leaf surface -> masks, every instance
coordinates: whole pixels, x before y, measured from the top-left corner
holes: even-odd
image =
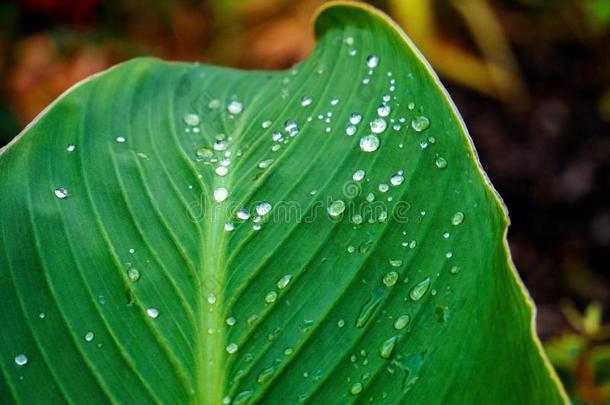
[[[532,327],[532,305],[510,262],[505,240],[508,217],[480,167],[461,118],[428,64],[403,34],[382,14],[366,6],[339,2],[324,7],[316,19],[317,48],[307,60],[282,72],[248,72],[210,66],[139,59],[118,66],[71,89],[35,120],[0,156],[0,398],[2,403],[270,403],[525,403],[563,403],[563,391],[545,359]]]

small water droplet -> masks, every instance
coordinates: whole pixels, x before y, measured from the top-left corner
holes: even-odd
[[[390,259],[389,262],[392,267],[400,267],[403,263],[404,262],[400,259]]]
[[[259,216],[263,217],[268,214],[271,209],[272,209],[272,205],[270,203],[266,202],[262,202],[258,204],[257,204],[255,208],[255,210]]]
[[[359,225],[363,223],[363,219],[362,215],[358,214],[354,214],[352,217],[352,222],[357,225]]]
[[[380,356],[387,359],[391,357],[393,351],[398,341],[399,336],[393,336],[383,342],[380,348]]]
[[[236,100],[232,101],[228,104],[227,109],[229,113],[234,115],[239,114],[243,111],[243,104],[240,102]]]
[[[211,293],[207,295],[207,301],[210,305],[214,305],[217,301],[215,294]]]
[[[245,405],[249,399],[253,396],[254,392],[254,391],[250,390],[246,390],[239,393],[234,399],[232,405]]]
[[[339,102],[339,98],[335,97],[333,97],[330,102],[330,104],[334,106],[338,104]]]
[[[76,145],[72,144],[69,144],[66,149],[68,152],[72,152],[76,149]]]
[[[223,177],[227,175],[228,173],[228,168],[225,166],[219,166],[215,169],[215,173],[219,176]]]
[[[391,110],[391,108],[390,106],[386,104],[383,104],[377,108],[377,113],[379,117],[386,117],[390,114]]]
[[[460,267],[455,265],[451,267],[450,272],[451,274],[456,275],[460,272]]]
[[[440,169],[444,169],[448,166],[447,160],[440,156],[437,156],[435,162],[436,167]]]
[[[380,61],[380,58],[376,55],[373,54],[373,55],[368,56],[366,62],[367,66],[372,69],[373,68],[377,67]]]
[[[126,138],[122,136],[119,136],[115,138],[116,142],[120,143],[124,143],[126,140]]]
[[[362,151],[367,152],[373,152],[377,150],[379,148],[380,142],[379,138],[376,135],[372,134],[362,137],[360,140],[360,147]]]
[[[221,202],[225,201],[228,197],[229,194],[226,188],[220,187],[222,188],[215,189],[214,192],[214,197],[215,201],[220,203]]]
[[[258,167],[261,169],[265,169],[267,168],[273,163],[274,159],[267,159],[260,162],[259,161]]]
[[[263,384],[269,381],[273,375],[275,371],[275,367],[270,367],[263,370],[259,373],[257,377],[257,381],[259,384]]]
[[[46,316],[47,315],[43,312],[42,312],[38,314],[38,316],[40,319],[44,319]]]
[[[390,272],[389,272],[383,277],[382,281],[387,287],[391,287],[395,285],[398,279],[398,273],[394,271]]]
[[[238,345],[235,343],[231,343],[226,346],[226,350],[228,354],[232,354],[236,353],[238,349]]]
[[[451,220],[452,225],[456,226],[460,225],[463,221],[465,216],[463,212],[456,212],[453,216]]]
[[[448,239],[450,237],[450,233],[448,232],[444,232],[442,236],[443,236],[444,239]]]
[[[421,299],[427,292],[431,284],[431,279],[428,277],[414,286],[411,290],[409,294],[410,297],[413,301],[417,301]]]
[[[411,127],[417,132],[421,132],[427,129],[430,125],[430,121],[427,117],[423,116],[419,116],[417,117],[411,121]]]
[[[230,317],[226,319],[226,323],[228,326],[232,326],[235,325],[236,321],[237,320],[233,317]]]
[[[291,274],[287,274],[287,275],[282,276],[277,282],[276,284],[278,289],[283,289],[287,287],[290,282],[292,278],[292,276]]]
[[[410,320],[410,316],[405,314],[398,317],[394,323],[394,329],[399,330],[403,329],[409,324]]]
[[[338,319],[337,325],[340,329],[341,328],[345,326],[345,321],[342,319],[340,319],[339,321]]]
[[[269,292],[268,292],[265,297],[265,301],[268,303],[272,303],[275,302],[278,296],[277,292],[273,290]]]
[[[387,184],[383,183],[380,183],[378,187],[379,191],[384,193],[388,191],[389,190],[389,186]]]
[[[64,199],[69,196],[69,194],[67,190],[63,187],[58,187],[60,188],[56,188],[54,191],[55,196],[60,199]]]
[[[301,106],[303,106],[303,107],[311,105],[313,101],[313,98],[309,96],[304,96],[301,100]]]
[[[361,122],[362,118],[362,116],[360,113],[354,112],[350,114],[349,119],[349,120],[352,125],[356,125]]]
[[[28,363],[28,359],[26,355],[24,354],[20,354],[16,356],[15,356],[14,360],[16,365],[20,366],[24,366],[25,365]]]
[[[236,214],[237,218],[244,221],[250,218],[250,214],[248,210],[244,208],[242,208],[238,210]]]
[[[155,307],[151,307],[146,310],[148,316],[154,319],[158,318],[159,314],[159,313],[158,309],[154,308]]]
[[[346,129],[346,135],[348,136],[352,136],[356,133],[357,129],[355,125],[349,125]]]
[[[261,124],[262,128],[266,129],[269,128],[272,124],[272,122],[268,120],[265,121]]]
[[[365,176],[365,171],[361,169],[359,169],[352,175],[352,179],[357,182],[359,182],[363,180]]]
[[[196,126],[200,124],[200,118],[197,114],[191,113],[187,114],[185,114],[183,118],[184,122],[189,126]]]
[[[344,201],[342,200],[336,200],[331,203],[327,209],[327,211],[330,217],[334,218],[338,217],[345,211],[346,205]]]
[[[370,126],[371,130],[373,133],[378,134],[384,132],[387,128],[387,122],[382,118],[377,118],[370,122]]]
[[[94,339],[95,336],[93,332],[91,331],[90,331],[86,333],[84,337],[85,341],[90,342]]]
[[[234,223],[230,222],[226,222],[224,226],[224,230],[227,232],[232,232],[235,228],[235,227]]]

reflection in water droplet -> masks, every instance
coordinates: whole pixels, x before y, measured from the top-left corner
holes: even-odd
[[[250,214],[248,210],[244,208],[242,208],[238,210],[236,214],[237,218],[241,220],[246,220],[250,218]]]

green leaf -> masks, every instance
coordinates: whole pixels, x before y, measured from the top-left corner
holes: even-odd
[[[193,64],[179,64],[139,58],[76,85],[39,116],[0,156],[0,398],[2,403],[192,403],[203,404],[286,403],[341,404],[351,402],[396,403],[563,403],[566,398],[534,335],[531,303],[510,262],[505,239],[507,219],[501,203],[481,169],[461,119],[431,68],[399,29],[380,12],[360,4],[336,3],[324,7],[316,19],[317,48],[307,60],[286,72],[250,72]],[[377,135],[378,150],[374,150],[371,125],[381,115],[387,127]]]

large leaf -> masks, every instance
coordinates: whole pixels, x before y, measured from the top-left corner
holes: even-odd
[[[505,240],[507,218],[499,199],[484,176],[461,119],[430,67],[395,25],[378,12],[358,4],[338,3],[325,7],[316,20],[317,48],[306,61],[284,72],[249,72],[192,64],[171,64],[145,58],[122,64],[69,90],[0,154],[0,370],[0,398],[3,403],[254,403],[447,403],[561,403],[565,398],[533,331],[532,306],[510,262]]]

